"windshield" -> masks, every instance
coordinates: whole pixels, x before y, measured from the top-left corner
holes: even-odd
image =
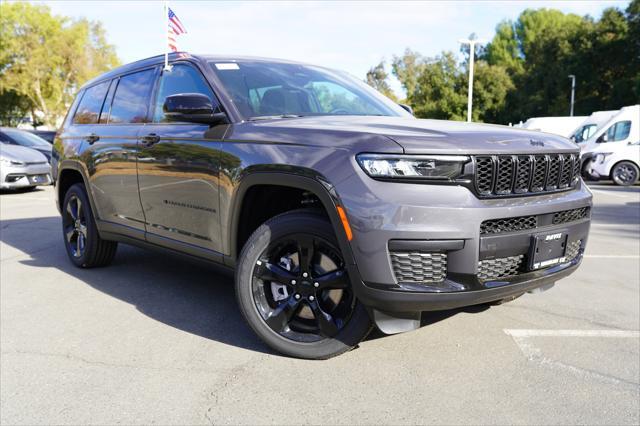
[[[49,143],[40,137],[25,131],[16,130],[12,129],[5,129],[1,131],[4,133],[16,143],[22,146],[34,148],[51,147]]]
[[[591,137],[595,133],[597,129],[597,124],[589,124],[579,128],[572,137],[576,143],[580,143],[585,141]]]
[[[344,73],[313,66],[296,64],[258,61],[217,62],[209,62],[212,69],[243,116],[250,120],[279,117],[334,115],[367,115],[412,117],[405,110],[364,83]]]

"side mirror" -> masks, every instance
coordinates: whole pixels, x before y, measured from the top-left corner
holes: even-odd
[[[404,104],[397,104],[412,115],[414,115],[413,109],[408,105]]]
[[[227,119],[226,114],[219,112],[215,112],[211,100],[206,95],[195,93],[185,93],[168,96],[165,100],[163,107],[164,114],[167,120],[171,121],[199,123],[212,125],[226,123]]]
[[[608,137],[606,132],[601,135],[601,136],[597,138],[596,143],[601,143],[606,142],[608,141]]]

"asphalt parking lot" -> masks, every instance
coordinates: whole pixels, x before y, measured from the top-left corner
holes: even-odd
[[[328,361],[302,361],[275,355],[250,332],[236,307],[231,280],[208,267],[168,255],[121,245],[113,265],[103,269],[79,270],[66,259],[51,186],[31,193],[0,194],[1,239],[0,252],[0,423],[5,424],[419,424],[636,424],[640,423],[640,187],[621,188],[601,183],[592,185],[595,199],[594,220],[585,260],[579,271],[547,292],[525,296],[505,305],[425,314],[421,330],[389,337],[375,333],[352,352]]]

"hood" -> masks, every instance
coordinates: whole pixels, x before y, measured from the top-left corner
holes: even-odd
[[[47,159],[44,154],[34,149],[20,146],[16,145],[12,145],[0,143],[0,157],[14,161],[24,162],[26,163],[47,162]]]
[[[401,146],[406,154],[437,154],[441,153],[458,154],[496,154],[501,153],[522,154],[563,151],[568,152],[575,152],[579,149],[576,144],[563,137],[536,131],[530,131],[504,126],[461,122],[394,117],[350,116],[324,116],[320,117],[306,117],[290,119],[271,120],[259,123],[261,127],[275,127],[281,129],[340,132],[374,134],[387,137]]]

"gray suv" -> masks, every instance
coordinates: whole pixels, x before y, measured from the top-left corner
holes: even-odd
[[[415,119],[408,111],[347,74],[317,66],[267,59],[191,55],[178,52],[169,56],[171,66],[166,69],[160,56],[125,65],[88,82],[79,92],[54,142],[53,170],[66,250],[73,264],[85,268],[108,265],[114,257],[118,242],[179,252],[234,270],[238,304],[248,324],[271,348],[294,357],[325,359],[345,352],[365,338],[374,324],[387,335],[418,328],[421,312],[510,300],[532,290],[546,289],[578,268],[587,241],[592,196],[581,180],[577,145],[559,136],[499,126]]]

